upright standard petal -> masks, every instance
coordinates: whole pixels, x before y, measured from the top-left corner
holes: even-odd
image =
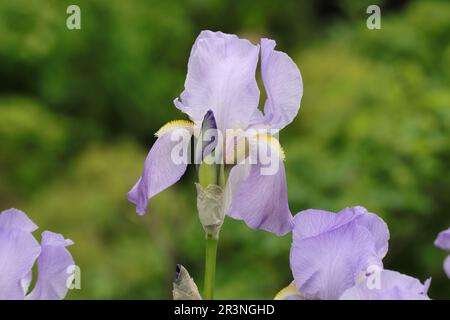
[[[374,239],[376,248],[377,254],[380,259],[383,259],[386,255],[388,251],[388,242],[390,238],[390,235],[387,224],[379,217],[372,213],[368,212],[366,208],[359,206],[354,206],[356,207],[347,208],[341,211],[340,213],[347,211],[351,211],[358,214],[357,221],[358,225],[363,226],[370,232]]]
[[[434,243],[436,247],[441,248],[439,249],[450,251],[450,228],[439,233]]]
[[[246,128],[258,107],[259,99],[259,90],[256,82],[255,75],[258,59],[259,47],[252,44],[247,40],[219,32],[203,31],[197,39],[192,49],[188,64],[188,72],[185,84],[185,89],[180,96],[180,100],[175,100],[175,105],[190,116],[193,121],[201,121],[208,110],[213,110],[219,130]]]
[[[38,277],[36,285],[29,295],[25,298],[32,300],[58,300],[62,299],[66,296],[70,283],[69,278],[72,276],[74,261],[70,253],[65,247],[73,244],[72,240],[67,240],[60,234],[47,231],[42,232],[42,251],[37,261],[38,269]]]
[[[370,275],[355,286],[345,291],[340,298],[342,300],[429,300],[427,293],[430,281],[429,279],[423,284],[418,280],[414,278],[395,271],[387,270],[380,270],[380,272]]]
[[[261,66],[262,78],[267,95],[267,99],[265,103],[264,110],[266,121],[271,124],[272,128],[281,129],[293,121],[298,112],[303,92],[303,85],[301,75],[297,66],[287,54],[273,49],[276,45],[275,41],[268,39],[261,39]]]
[[[27,216],[23,211],[13,208],[0,212],[0,228],[11,229],[17,229],[25,231],[30,232],[30,233],[34,231],[38,228]]]
[[[138,214],[142,215],[146,212],[149,199],[175,183],[180,179],[185,172],[189,161],[189,154],[190,140],[192,133],[192,123],[185,121],[174,121],[162,127],[156,134],[158,138],[152,147],[145,161],[142,176],[128,194],[128,199],[136,205],[136,210]]]
[[[287,186],[286,181],[285,170],[283,162],[284,155],[278,141],[271,137],[266,139],[259,139],[259,145],[270,143],[273,146],[272,151],[278,152],[269,165],[277,164],[273,168],[273,172],[266,166],[259,161],[255,163],[238,164],[232,168],[229,177],[227,188],[227,192],[230,202],[226,214],[235,219],[244,220],[247,225],[252,228],[265,230],[281,236],[291,231],[293,227],[293,219],[288,204]]]
[[[16,209],[10,209],[0,214],[0,299],[13,299],[15,300],[24,298],[24,289],[35,261],[40,252],[40,247],[38,243],[31,233],[36,227],[26,216],[24,213]]]
[[[198,36],[194,43],[193,48],[195,48],[199,41],[205,39],[217,38],[230,39],[239,39],[237,35],[224,33],[220,31],[216,31],[216,32],[208,30],[202,30]]]
[[[322,210],[313,209],[310,209],[299,212],[295,217],[295,224],[296,226],[294,234],[294,241],[301,241],[305,239],[317,236],[327,232],[332,231],[355,220],[362,213],[358,210],[343,210],[338,214]]]
[[[355,220],[358,225],[366,228],[372,236],[373,238],[377,254],[380,259],[384,258],[388,250],[389,232],[387,225],[380,217],[372,213],[368,212],[366,208],[359,206],[345,208],[336,214],[331,212],[321,210],[311,209],[303,211],[296,216],[296,225],[300,226],[296,229],[297,241],[300,241],[306,238],[312,237],[338,228]]]
[[[290,255],[291,268],[296,286],[307,299],[338,299],[345,290],[355,285],[358,276],[373,266],[382,267],[382,256],[385,245],[380,242],[377,246],[376,236],[373,232],[373,228],[367,228],[368,221],[360,219],[368,215],[367,211],[361,207],[346,208],[337,214],[320,210],[309,210],[298,213],[294,219],[293,242]]]
[[[338,229],[298,242],[294,241],[291,251],[290,260],[295,284],[306,297],[312,299],[338,299],[344,291],[354,285],[359,274],[365,270],[371,265],[376,263],[381,264],[377,258],[372,238],[367,230],[359,226],[354,221]]]

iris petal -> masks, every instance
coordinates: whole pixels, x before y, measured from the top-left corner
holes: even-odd
[[[165,126],[157,132],[158,138],[149,152],[144,164],[142,176],[128,194],[128,200],[136,204],[136,210],[138,214],[143,215],[147,210],[148,201],[154,196],[175,183],[182,177],[186,170],[188,162],[188,150],[192,133],[192,124],[188,122],[182,122],[178,121]]]
[[[444,270],[448,278],[450,279],[450,256],[447,256],[445,260],[444,261]]]
[[[291,251],[291,267],[294,277],[294,283],[307,298],[314,299],[338,299],[344,291],[354,285],[359,274],[373,264],[381,264],[381,261],[377,259],[371,235],[365,228],[359,226],[353,221],[339,228],[302,241],[298,243],[294,241]]]
[[[20,210],[13,208],[1,212],[0,217],[0,228],[11,229],[19,229],[24,231],[31,232],[35,231],[38,227],[29,219],[25,213]]]
[[[439,233],[434,243],[436,247],[441,248],[439,249],[450,251],[450,228],[448,229],[443,231]]]
[[[387,224],[379,217],[372,213],[368,212],[366,208],[359,206],[354,206],[356,207],[347,208],[338,213],[341,214],[346,211],[352,211],[358,214],[357,218],[358,224],[367,228],[372,235],[373,236],[378,257],[382,259],[385,257],[388,251],[388,243],[390,236]]]
[[[226,214],[235,219],[244,220],[247,225],[252,228],[265,230],[281,236],[291,231],[293,226],[292,217],[288,204],[286,185],[286,177],[283,163],[280,159],[279,163],[280,169],[275,175],[262,175],[261,170],[262,166],[258,164],[238,165],[234,166],[230,173],[229,181],[231,197],[231,205]],[[243,178],[246,171],[248,171],[247,177]]]
[[[276,45],[275,41],[268,39],[261,39],[261,66],[262,78],[267,95],[267,99],[265,103],[264,110],[266,121],[271,124],[272,128],[277,129],[281,129],[293,121],[300,107],[300,103],[303,92],[303,85],[301,75],[297,66],[287,54],[273,49]]]
[[[32,300],[58,300],[62,299],[66,296],[68,289],[68,280],[71,275],[71,271],[69,267],[74,266],[74,262],[70,253],[65,247],[73,244],[72,240],[65,240],[62,235],[47,231],[42,232],[42,251],[37,261],[38,269],[38,277],[36,285],[29,295],[25,298]]]
[[[255,75],[258,58],[259,46],[252,45],[248,40],[240,39],[234,35],[230,35],[219,32],[204,31],[198,37],[192,49],[188,64],[188,72],[185,84],[185,89],[180,96],[180,100],[175,100],[175,106],[187,114],[195,121],[201,121],[208,110],[212,110],[216,118],[218,129],[223,131],[227,129],[246,128],[257,109],[259,100],[259,90],[256,82]]]
[[[5,211],[0,214],[0,299],[23,299],[25,286],[26,286],[34,263],[40,252],[40,248],[39,244],[31,233],[36,227],[26,216],[24,213],[16,209],[11,209]]]
[[[387,270],[383,270],[378,274],[369,276],[372,277],[378,277],[378,280],[373,281],[369,278],[365,279],[355,286],[345,291],[340,298],[342,300],[429,300],[427,294],[429,283],[429,279],[423,284],[418,280],[414,278],[395,271]]]
[[[387,228],[382,220],[362,207],[352,207],[343,210],[337,214],[321,210],[308,210],[298,213],[294,219],[293,242],[290,257],[291,267],[294,277],[294,283],[308,299],[338,299],[345,290],[355,285],[359,275],[370,267],[375,266],[380,269],[387,245],[388,237]]]
[[[227,187],[227,191],[230,202],[226,214],[235,219],[244,220],[247,225],[252,228],[265,230],[281,236],[291,231],[293,227],[292,215],[288,203],[287,187],[284,164],[282,158],[284,156],[277,140],[276,143],[270,139],[257,139],[258,146],[265,146],[265,151],[268,148],[273,156],[267,166],[257,159],[254,162],[248,158],[247,163],[235,165],[231,170]]]

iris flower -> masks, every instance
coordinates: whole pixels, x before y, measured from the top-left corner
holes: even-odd
[[[171,122],[162,127],[156,134],[157,138],[145,161],[142,175],[128,195],[129,200],[136,204],[136,212],[142,215],[146,212],[149,199],[178,181],[186,171],[187,162],[174,162],[171,154],[177,145],[172,134],[177,130],[184,130],[188,135],[198,138],[195,127],[204,127],[209,118],[213,127],[225,137],[227,130],[249,132],[249,129],[265,130],[265,134],[253,134],[254,143],[250,143],[245,157],[254,159],[250,164],[234,164],[229,170],[227,176],[227,204],[224,210],[227,215],[235,219],[244,220],[249,227],[266,230],[282,236],[293,229],[293,218],[288,206],[285,171],[283,163],[284,153],[274,134],[294,120],[299,110],[303,88],[300,72],[296,65],[288,55],[275,49],[275,41],[268,39],[261,39],[260,44],[256,45],[237,36],[220,32],[202,31],[193,45],[189,59],[185,88],[180,97],[174,100],[175,106],[187,115],[191,121],[181,120]],[[265,165],[254,151],[258,148],[268,149],[273,155],[278,169],[271,174],[265,174],[263,169]],[[239,138],[214,145],[216,156],[226,163]],[[262,82],[267,96],[262,112],[259,108],[260,93],[256,79],[257,61],[260,61]]]
[[[423,286],[417,279],[392,271],[384,270],[382,261],[388,250],[389,231],[384,221],[376,215],[368,212],[364,207],[350,207],[336,213],[312,209],[300,212],[294,217],[293,242],[290,254],[290,262],[294,280],[292,284],[280,292],[276,298],[325,299],[429,299],[426,295],[429,284],[428,280]]]
[[[448,229],[441,232],[440,232],[435,241],[434,244],[439,248],[450,252],[450,228],[448,228]],[[450,254],[444,261],[444,270],[449,279],[450,277]]]
[[[31,233],[38,228],[27,216],[24,212],[16,209],[10,209],[0,213],[0,300],[10,299],[15,300],[29,299],[33,300],[42,299],[47,300],[52,299],[63,299],[67,293],[68,289],[67,281],[70,276],[68,268],[74,265],[73,259],[66,247],[74,243],[70,240],[65,240],[62,235],[48,231],[43,231],[40,245]],[[36,283],[33,289],[28,293],[32,277],[32,269],[37,259],[38,273]]]

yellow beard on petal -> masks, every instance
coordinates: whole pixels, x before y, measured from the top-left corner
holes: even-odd
[[[298,289],[295,285],[291,283],[290,285],[286,287],[281,290],[275,295],[274,300],[286,300],[290,297],[297,297],[302,298],[302,294],[300,293]]]
[[[181,129],[181,128],[185,129],[192,128],[194,124],[190,121],[186,120],[174,120],[167,123],[158,130],[155,134],[156,137],[160,137],[169,132],[175,129]]]
[[[281,145],[277,139],[271,135],[267,134],[257,134],[256,136],[257,140],[262,141],[263,141],[269,144],[270,147],[278,153],[280,159],[284,161],[285,159],[285,153]]]

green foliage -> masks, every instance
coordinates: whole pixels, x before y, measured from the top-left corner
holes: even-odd
[[[17,97],[5,97],[0,99],[0,151],[0,181],[3,181],[0,185],[0,198],[8,203],[8,197],[13,195],[15,191],[21,194],[28,194],[37,188],[41,183],[45,183],[52,176],[54,171],[62,169],[61,158],[67,150],[68,136],[64,120],[57,115],[51,113],[41,105],[29,99]]]
[[[450,224],[448,212],[450,201],[446,194],[450,188],[450,182],[445,177],[450,177],[450,109],[448,43],[449,33],[442,33],[450,28],[450,6],[446,3],[418,3],[411,6],[403,15],[384,18],[381,31],[369,32],[362,27],[354,31],[346,26],[333,33],[327,41],[302,53],[297,60],[302,69],[305,86],[305,93],[300,116],[281,138],[287,154],[287,170],[290,200],[293,208],[298,209],[313,207],[336,211],[350,205],[362,205],[384,217],[391,229],[391,247],[387,260],[387,267],[425,278],[432,273],[434,281],[431,293],[450,292],[442,270],[442,260],[429,258],[434,250],[432,244],[437,232]],[[429,16],[433,16],[433,23],[429,24]]]
[[[422,278],[432,275],[431,297],[438,298],[450,297],[450,283],[442,271],[444,253],[433,247],[432,242],[439,231],[449,226],[450,154],[450,41],[450,5],[443,1],[414,2],[394,12],[385,12],[382,5],[382,29],[371,31],[366,28],[364,5],[342,0],[338,6],[350,20],[346,22],[332,20],[311,1],[274,2],[270,0],[252,1],[91,1],[81,0],[82,31],[68,31],[65,26],[67,1],[0,1],[0,210],[14,206],[25,210],[41,229],[60,232],[75,242],[71,250],[82,273],[82,291],[70,291],[69,298],[170,298],[171,282],[176,263],[183,263],[202,289],[204,237],[195,209],[194,170],[190,169],[182,182],[152,199],[148,215],[138,217],[125,196],[139,175],[154,132],[168,120],[183,117],[172,105],[172,101],[182,90],[190,47],[201,28],[236,32],[255,41],[261,37],[273,37],[301,68],[304,82],[304,96],[299,116],[280,136],[285,151],[290,207],[294,213],[310,207],[336,211],[350,205],[362,205],[382,216],[390,225],[391,239],[386,267]],[[218,252],[216,298],[270,298],[292,280],[289,265],[290,235],[278,238],[266,232],[250,230],[244,223],[227,218],[222,229]]]

